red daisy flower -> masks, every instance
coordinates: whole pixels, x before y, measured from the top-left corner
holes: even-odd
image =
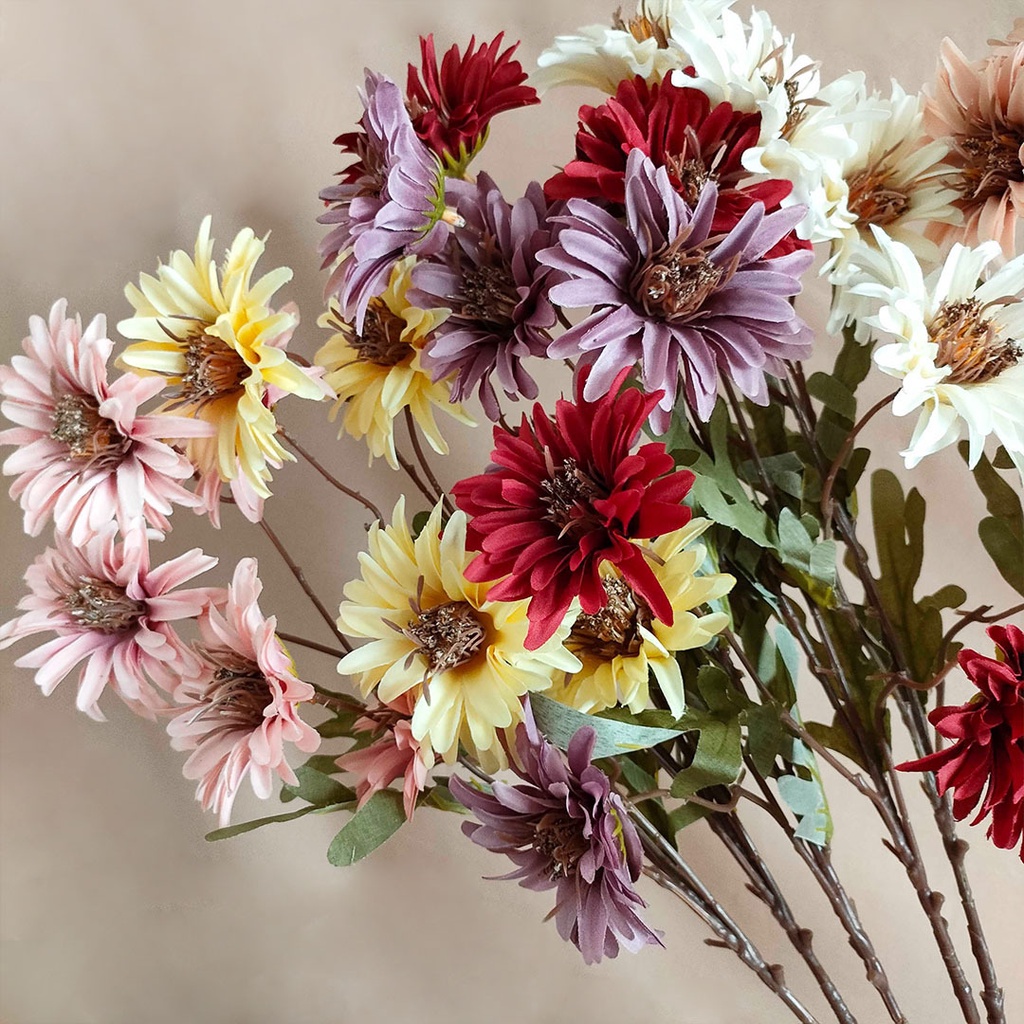
[[[620,209],[625,203],[625,178],[629,152],[639,148],[657,166],[665,166],[675,188],[692,208],[704,185],[710,180],[718,184],[719,200],[712,228],[713,233],[728,233],[755,202],[762,202],[768,212],[775,210],[792,189],[792,182],[775,179],[741,185],[749,175],[742,166],[742,154],[759,140],[761,114],[736,111],[728,102],[712,107],[707,94],[697,89],[677,86],[669,79],[650,84],[640,76],[622,81],[615,95],[598,107],[580,107],[575,159],[545,183],[545,192],[549,200],[577,198],[600,200]],[[770,259],[811,245],[790,233],[767,254]]]
[[[408,103],[414,126],[420,138],[441,158],[456,166],[465,166],[483,142],[490,120],[499,113],[540,102],[535,88],[524,84],[528,77],[519,61],[512,58],[519,42],[499,53],[504,33],[500,33],[491,42],[477,47],[473,36],[463,56],[455,44],[446,52],[439,67],[432,34],[421,38],[422,69],[409,65],[407,87]]]
[[[529,598],[527,648],[536,649],[552,636],[577,596],[585,614],[596,614],[608,600],[598,568],[605,560],[614,564],[659,620],[672,624],[672,605],[635,540],[646,540],[681,528],[692,514],[682,503],[694,480],[692,472],[676,468],[663,443],[652,441],[629,453],[661,393],[647,395],[635,389],[620,391],[628,371],[622,371],[607,395],[592,403],[583,398],[586,371],[577,378],[576,401],[558,400],[553,421],[539,405],[534,407],[532,422],[524,416],[517,432],[495,426],[491,470],[458,483],[453,491],[457,504],[472,517],[468,527],[468,545],[482,552],[467,566],[466,577],[476,582],[500,580],[490,591],[490,599],[511,601]]]
[[[981,803],[974,825],[991,814],[988,836],[998,848],[1013,849],[1021,840],[1024,829],[1024,632],[1014,626],[993,626],[986,631],[1002,653],[999,661],[970,650],[962,651],[958,659],[962,668],[980,692],[965,705],[935,708],[928,717],[940,735],[954,741],[950,746],[918,760],[897,766],[903,771],[935,771],[940,794],[954,789],[953,813],[957,821],[966,818]],[[1024,861],[1024,842],[1020,854]]]

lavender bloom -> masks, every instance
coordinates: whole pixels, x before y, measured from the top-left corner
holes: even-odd
[[[321,190],[319,198],[331,206],[317,221],[333,226],[319,246],[325,268],[344,256],[327,283],[326,295],[337,294],[345,316],[356,321],[356,330],[361,330],[368,301],[386,289],[393,266],[405,255],[431,256],[443,250],[449,229],[442,219],[445,211],[443,171],[437,157],[417,138],[400,87],[388,77],[367,70],[362,97],[365,109],[358,131],[341,135],[334,141],[345,153],[359,158],[341,174],[342,182]]]
[[[812,261],[812,252],[803,249],[768,260],[764,255],[795,226],[806,211],[796,206],[765,215],[763,203],[755,203],[726,234],[710,233],[718,197],[717,185],[705,183],[692,210],[672,186],[666,169],[655,165],[638,149],[628,157],[625,188],[626,223],[587,200],[569,199],[556,244],[538,254],[540,261],[570,277],[550,288],[550,300],[565,307],[596,307],[595,311],[548,346],[549,357],[580,357],[594,364],[583,394],[591,402],[606,393],[621,370],[640,362],[642,385],[648,392],[665,391],[649,422],[658,433],[667,431],[681,375],[687,401],[705,421],[715,406],[720,371],[754,402],[767,403],[766,373],[781,374],[783,360],[803,358],[810,352],[811,333],[787,299],[800,291],[799,277]]]
[[[452,402],[463,402],[476,387],[487,417],[497,421],[501,413],[490,375],[495,374],[507,397],[537,398],[538,388],[522,361],[529,356],[544,356],[550,339],[545,330],[555,324],[556,314],[547,294],[553,271],[537,262],[537,252],[554,244],[553,226],[548,220],[549,210],[539,183],[532,183],[523,197],[510,206],[488,174],[480,173],[475,185],[452,181],[452,195],[457,197],[457,211],[466,224],[455,235],[441,260],[419,263],[414,271],[414,301],[421,306],[446,306],[453,310],[428,344],[421,360],[437,381],[456,373],[451,392]]]
[[[608,777],[590,762],[596,736],[593,728],[581,728],[570,741],[567,759],[539,733],[527,702],[524,720],[515,733],[519,765],[513,767],[525,784],[492,783],[493,795],[475,789],[454,776],[450,781],[451,792],[483,823],[465,822],[462,829],[477,845],[506,855],[518,868],[502,878],[519,879],[521,886],[535,891],[558,890],[554,915],[559,936],[577,946],[587,964],[617,956],[620,946],[634,953],[647,944],[662,944],[658,935],[638,916],[636,908],[647,906],[632,885],[641,875],[642,845],[620,797],[612,792]]]

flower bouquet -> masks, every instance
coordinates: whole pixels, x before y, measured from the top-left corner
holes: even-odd
[[[292,271],[256,269],[271,242],[245,227],[221,254],[205,217],[194,242],[129,283],[116,346],[101,314],[84,326],[61,299],[30,321],[23,352],[0,369],[7,474],[28,535],[53,538],[27,571],[20,614],[0,628],[0,647],[30,641],[16,661],[48,695],[65,679],[77,686],[76,707],[98,721],[113,701],[164,728],[221,840],[312,814],[336,818],[329,863],[351,866],[426,814],[450,815],[450,841],[483,847],[501,877],[518,882],[587,964],[670,943],[646,905],[650,887],[668,891],[801,1022],[908,1021],[899,990],[832,857],[834,841],[856,842],[832,816],[828,791],[848,786],[883,830],[885,847],[861,851],[911,887],[936,946],[935,973],[946,987],[945,1020],[1007,1024],[1006,1000],[970,882],[962,820],[1015,860],[1024,844],[1024,604],[970,606],[960,580],[922,594],[926,504],[912,477],[919,462],[958,445],[964,488],[978,486],[989,511],[975,531],[1007,587],[1024,599],[1024,254],[1024,19],[979,58],[944,42],[937,78],[922,94],[874,90],[859,71],[830,81],[761,10],[744,17],[726,0],[653,0],[556,40],[529,74],[504,35],[445,47],[426,35],[402,85],[391,68],[364,72],[359,123],[335,139],[341,171],[320,193],[325,306],[308,359],[291,346],[299,309],[279,297]],[[358,569],[335,597],[317,591],[263,511],[285,463],[299,462],[360,515]],[[535,162],[546,177],[513,198],[482,168],[492,120],[557,87],[588,87],[574,139]],[[243,556],[222,578],[204,550],[162,554],[185,508],[226,533],[260,530],[308,598],[309,624],[293,634],[265,611],[257,559]],[[857,1015],[757,841],[766,828],[791,856],[862,964],[873,1016]],[[776,927],[765,941],[734,912],[735,893],[712,885],[687,856],[687,838],[706,829]],[[896,416],[904,436],[902,476],[879,466],[869,440],[879,418]],[[301,400],[323,404],[340,449],[309,442],[288,419]],[[827,329],[816,337],[797,297],[815,279],[832,289]],[[461,478],[442,467],[452,433],[467,434],[476,471]],[[359,485],[345,466],[368,456],[381,491],[402,480],[397,502]],[[234,801],[243,788],[285,807],[238,821]],[[940,835],[943,863],[926,862],[918,831]],[[790,946],[806,974],[783,971],[772,942]],[[932,879],[941,870],[957,890],[946,906]],[[882,378],[890,390],[866,409],[865,394]],[[906,790],[920,781],[927,803],[913,807]]]

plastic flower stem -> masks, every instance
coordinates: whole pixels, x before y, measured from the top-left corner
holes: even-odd
[[[403,456],[401,452],[396,450],[397,459],[400,465],[410,479],[431,506],[435,505],[442,496],[440,492],[433,491],[423,480],[418,473],[414,465],[407,459]]]
[[[437,479],[426,457],[420,440],[418,427],[410,407],[406,406],[405,411],[405,418],[408,431],[416,457],[427,478],[440,497],[449,516],[454,512],[454,508],[448,495]]]
[[[279,432],[285,443],[306,460],[313,469],[321,475],[324,479],[338,490],[362,504],[378,521],[384,521],[383,515],[374,503],[356,490],[345,485],[332,474],[309,452],[285,431],[283,427],[279,427]]]
[[[309,584],[302,570],[292,558],[264,517],[258,524],[280,555],[301,587],[329,627],[336,638],[346,652],[351,651],[351,646],[348,641],[338,628],[334,618]]]
[[[336,712],[347,713],[354,712],[358,714],[366,710],[364,705],[355,698],[344,695],[339,695],[329,691],[325,692],[322,688],[313,684],[317,692],[310,701]]]
[[[759,451],[753,437],[741,404],[732,385],[727,376],[723,376],[722,383],[737,426],[756,469],[763,491],[771,506],[777,510],[778,501],[776,491],[766,471]]]
[[[338,648],[334,648],[303,637],[278,630],[276,634],[280,639],[286,643],[296,644],[340,659],[346,653]]]

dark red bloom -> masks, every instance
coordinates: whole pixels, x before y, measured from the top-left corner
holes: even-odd
[[[454,44],[438,64],[432,35],[420,37],[422,69],[409,65],[407,88],[407,99],[414,126],[420,138],[440,157],[456,165],[467,163],[482,142],[491,119],[499,113],[540,102],[535,88],[524,84],[528,77],[519,61],[511,57],[520,44],[516,43],[499,53],[504,34],[500,33],[490,42],[476,47],[475,37],[471,38],[464,56]]]
[[[577,198],[602,200],[619,212],[625,201],[625,175],[629,152],[639,148],[657,166],[665,166],[676,189],[693,208],[704,184],[710,180],[718,184],[719,196],[712,232],[728,233],[755,202],[763,203],[768,213],[776,210],[792,189],[792,182],[778,179],[742,184],[749,174],[742,165],[742,154],[758,142],[762,115],[737,111],[727,102],[713,107],[704,91],[675,85],[668,79],[650,84],[640,76],[620,82],[616,95],[597,107],[580,107],[575,159],[545,183],[545,195],[551,200]],[[790,233],[767,254],[768,259],[811,246]]]
[[[903,771],[935,771],[940,794],[954,789],[953,813],[958,821],[968,816],[982,803],[973,825],[992,814],[988,835],[998,848],[1013,849],[1021,840],[1024,829],[1024,632],[1014,626],[993,626],[986,631],[1003,655],[1000,661],[970,650],[962,651],[958,659],[962,668],[980,692],[964,706],[935,708],[928,717],[940,735],[954,741],[951,745],[922,759],[897,766]],[[1024,843],[1020,852],[1024,861]]]
[[[467,545],[482,552],[467,566],[466,577],[476,582],[500,580],[489,592],[489,600],[529,599],[527,647],[535,650],[553,635],[575,597],[579,597],[584,613],[596,614],[608,600],[598,569],[604,560],[613,563],[660,621],[672,623],[672,606],[636,541],[676,531],[690,520],[690,510],[682,504],[695,478],[689,470],[677,470],[663,443],[652,441],[629,453],[661,392],[649,396],[633,388],[620,391],[628,371],[622,371],[607,395],[592,403],[582,398],[586,372],[577,377],[576,401],[558,400],[554,420],[537,404],[531,421],[525,416],[516,432],[496,426],[490,471],[457,483],[453,492],[457,503],[470,517]]]

